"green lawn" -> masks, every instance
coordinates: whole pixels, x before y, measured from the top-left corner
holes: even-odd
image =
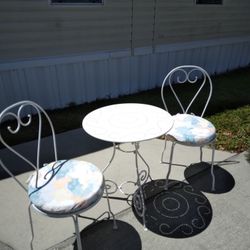
[[[248,105],[243,107],[232,110],[228,110],[211,116],[207,118],[215,125],[217,134],[216,148],[222,150],[230,151],[235,152],[240,152],[245,151],[250,148],[250,105]]]

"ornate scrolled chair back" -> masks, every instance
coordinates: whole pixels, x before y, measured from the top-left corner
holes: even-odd
[[[55,132],[51,120],[43,108],[37,104],[31,101],[20,101],[8,107],[0,113],[0,142],[17,157],[21,159],[35,170],[28,180],[28,188],[17,179],[5,165],[2,159],[0,159],[0,166],[28,193],[30,204],[28,208],[29,214],[29,219],[32,237],[30,243],[31,250],[33,250],[33,244],[34,234],[31,208],[32,208],[44,215],[55,218],[61,218],[72,217],[74,223],[75,229],[77,249],[82,250],[82,244],[78,221],[81,213],[86,211],[94,206],[102,198],[105,188],[109,215],[112,215],[114,223],[113,225],[114,229],[117,228],[115,217],[111,210],[107,189],[105,186],[105,180],[103,174],[98,167],[91,163],[81,160],[71,159],[57,160],[57,149],[55,137]],[[12,148],[9,143],[10,135],[16,135],[23,128],[28,126],[33,129],[33,127],[38,126],[37,135],[37,147],[35,148],[36,154],[36,162],[34,163],[26,157],[16,151],[16,147]],[[41,167],[40,157],[42,130],[42,125],[46,122],[52,134],[54,159],[52,162],[46,160],[47,164]],[[34,116],[28,115],[25,119],[24,115],[27,114],[27,109],[37,114]],[[28,156],[31,157],[30,151]]]
[[[207,83],[209,86],[209,92],[203,109],[200,116],[203,117],[211,97],[212,93],[212,82],[210,77],[208,73],[202,68],[198,66],[192,65],[183,65],[185,66],[180,66],[175,68],[168,73],[164,79],[161,89],[161,97],[165,108],[168,112],[168,106],[167,108],[166,100],[164,97],[164,87],[168,84],[170,88],[183,113],[186,114],[186,113],[190,113],[190,109],[197,97],[201,92],[201,91],[205,86]],[[187,83],[194,84],[199,83],[200,85],[197,91],[187,106],[185,108],[184,106],[176,92],[173,85],[176,84],[181,84],[183,83]]]
[[[53,142],[53,149],[54,153],[55,161],[57,161],[57,149],[55,137],[55,132],[51,121],[49,117],[43,108],[37,104],[31,101],[20,101],[10,106],[3,110],[0,114],[0,142],[8,149],[13,153],[31,166],[38,173],[41,164],[40,159],[41,142],[42,130],[42,126],[43,120],[47,120],[51,130]],[[15,135],[20,131],[22,127],[26,127],[32,124],[32,118],[31,114],[27,114],[26,119],[23,114],[24,110],[28,109],[36,112],[38,119],[37,143],[36,156],[36,163],[31,162],[28,158],[24,156],[11,147],[5,139],[7,135],[3,136],[3,129],[7,130],[5,134],[7,133]],[[10,175],[16,179],[13,175],[0,159],[2,166]],[[8,126],[8,121],[11,121],[12,125]]]
[[[177,143],[185,146],[200,147],[200,162],[203,162],[203,154],[202,149],[204,145],[211,145],[212,149],[211,169],[212,183],[211,191],[215,191],[215,178],[213,170],[215,148],[214,143],[216,139],[216,129],[212,123],[204,118],[203,117],[206,110],[212,94],[212,81],[208,73],[201,67],[194,65],[182,65],[171,70],[164,79],[161,90],[161,97],[165,108],[168,112],[164,90],[165,85],[169,85],[170,89],[168,89],[171,94],[173,94],[177,102],[177,107],[180,107],[182,113],[173,114],[174,120],[174,124],[172,128],[165,137],[165,142],[163,151],[161,157],[161,162],[169,166],[166,178],[166,189],[167,187],[172,165],[173,165],[173,155],[175,146]],[[172,141],[170,152],[169,162],[164,161],[164,155],[166,148],[167,141]],[[190,87],[185,83],[193,85],[196,90],[192,96],[191,100],[189,101]],[[181,93],[177,95],[178,84],[183,84],[184,82],[186,86],[186,89],[180,88]],[[183,98],[181,103],[180,97]],[[196,107],[195,103],[199,103]],[[186,93],[182,90],[187,90]],[[172,107],[176,107],[173,104]],[[197,111],[201,109],[201,112]]]

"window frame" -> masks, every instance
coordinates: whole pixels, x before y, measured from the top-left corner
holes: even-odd
[[[201,0],[195,0],[195,4],[198,5],[223,5],[223,0],[217,0],[222,2],[218,3],[212,3],[214,2],[209,3],[209,1],[215,1],[213,0],[205,0],[203,1],[208,1],[208,3],[202,3],[198,2],[203,0]]]
[[[62,3],[58,2],[52,2],[56,0],[48,0],[49,4],[49,5],[54,6],[99,6],[104,5],[104,0],[100,0],[100,2],[96,3],[86,2],[78,3],[74,3],[60,2]],[[65,0],[61,0],[63,1]]]

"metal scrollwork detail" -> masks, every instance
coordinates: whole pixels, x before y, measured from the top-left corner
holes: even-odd
[[[23,127],[30,125],[32,118],[30,114],[27,115],[28,119],[28,121],[26,122],[22,121],[20,117],[15,115],[14,113],[10,113],[7,115],[10,115],[16,118],[17,122],[17,127],[14,129],[11,128],[11,126],[8,126],[7,128],[10,133],[15,134],[19,131],[21,126],[25,126]]]
[[[15,127],[11,126],[6,126],[6,131],[14,135],[18,133],[22,127],[26,127],[30,125],[32,121],[32,117],[31,114],[26,115],[27,119],[28,120],[24,120],[24,114],[23,116],[24,111],[23,111],[26,106],[34,110],[38,117],[37,141],[36,158],[36,163],[31,162],[29,159],[22,155],[10,146],[2,136],[3,126],[0,132],[0,142],[9,150],[17,156],[23,160],[36,170],[39,171],[40,161],[40,146],[42,130],[42,115],[48,122],[51,129],[52,136],[53,140],[53,150],[55,157],[55,161],[57,161],[57,153],[55,137],[55,132],[51,121],[44,109],[33,101],[20,101],[10,106],[3,110],[0,114],[0,123],[9,122],[7,121],[12,120],[17,123]]]
[[[204,114],[211,97],[212,91],[212,82],[210,77],[206,71],[202,68],[198,66],[192,65],[184,65],[175,68],[170,71],[164,79],[161,90],[161,97],[165,108],[168,112],[167,104],[164,97],[164,90],[163,90],[165,85],[169,85],[170,88],[183,113],[191,113],[190,109],[195,100],[203,88],[205,84],[209,85],[209,92],[207,98],[204,100],[205,104],[202,111],[200,116],[203,117]],[[180,84],[184,83],[188,83],[193,84],[198,83],[199,86],[198,89],[189,103],[186,107],[184,107],[176,92],[174,87],[174,83]]]
[[[106,190],[108,195],[116,193],[118,189],[118,186],[114,181],[110,180],[105,180],[105,184]]]
[[[16,126],[15,127],[11,126],[6,126],[6,130],[13,135],[16,134],[20,131],[21,127],[26,127],[30,125],[32,121],[32,117],[30,113],[27,116],[27,121],[24,121],[24,116],[23,118],[22,113],[25,107],[28,106],[33,107],[39,114],[39,110],[33,103],[33,102],[24,101],[12,105],[1,112],[0,117],[0,124],[4,121],[11,121],[16,122]],[[30,161],[15,150],[6,142],[2,135],[3,127],[0,131],[0,140],[3,145],[19,157],[25,161],[35,169],[36,169],[36,165],[35,165]],[[17,111],[15,113],[14,108],[18,107]],[[39,123],[39,132],[41,128]]]
[[[197,79],[206,78],[205,74],[198,69],[195,68],[188,71],[182,68],[180,68],[172,72],[169,76],[169,82],[173,82],[174,81],[181,84],[187,82],[191,83],[195,83],[199,80]]]
[[[32,120],[32,118],[31,114],[28,114],[27,116],[28,120],[25,122],[22,117],[21,114],[22,111],[25,106],[28,106],[26,105],[21,105],[18,110],[16,114],[12,112],[8,112],[2,115],[0,119],[0,123],[4,118],[11,117],[9,118],[13,117],[16,121],[17,123],[16,128],[13,129],[11,126],[7,126],[8,131],[13,134],[17,134],[22,126],[25,127],[30,125]]]
[[[148,171],[144,170],[141,170],[139,173],[139,177],[138,177],[140,180],[142,186],[145,182],[147,182],[147,181],[149,177],[149,175]],[[139,181],[138,179],[137,184],[138,186]]]
[[[129,194],[127,197],[127,204],[130,206],[134,205],[133,204],[133,194]]]

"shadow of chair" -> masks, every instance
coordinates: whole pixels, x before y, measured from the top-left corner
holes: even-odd
[[[140,236],[136,229],[128,223],[120,220],[116,220],[119,231],[118,229],[114,235],[113,224],[111,220],[103,220],[96,223],[89,225],[80,232],[81,236],[84,240],[84,245],[86,249],[101,250],[118,250],[116,249],[142,250],[142,244]],[[76,244],[74,244],[74,250],[78,249],[77,248]]]
[[[200,162],[192,164],[186,168],[184,172],[185,180],[194,188],[201,191],[210,193],[219,194],[227,193],[233,189],[235,185],[235,181],[233,176],[227,170],[222,167],[221,166],[221,165],[226,164],[234,164],[238,162],[233,162],[221,161],[220,165],[214,162],[214,164],[213,169],[216,181],[216,188],[212,193],[211,191],[211,187],[212,181],[209,174],[210,170],[210,164],[206,162]]]
[[[213,170],[215,148],[214,144],[216,137],[216,131],[214,125],[203,117],[206,110],[212,94],[212,81],[208,73],[201,67],[193,65],[184,65],[172,69],[166,76],[163,81],[161,89],[161,97],[166,111],[168,111],[167,102],[167,96],[164,90],[168,85],[171,92],[176,100],[178,106],[180,107],[181,113],[174,115],[174,124],[172,128],[165,136],[165,143],[161,158],[161,163],[170,164],[166,178],[166,188],[167,188],[169,176],[170,174],[172,165],[176,165],[173,162],[173,156],[175,145],[178,143],[187,146],[200,147],[200,162],[203,162],[203,155],[202,148],[206,145],[211,145],[212,149],[211,166],[211,171],[212,181],[211,190],[215,191],[215,178]],[[184,104],[177,93],[176,86],[180,84],[187,84],[189,83],[198,87],[192,97],[192,99]],[[204,100],[204,105],[200,114],[195,114],[191,112],[191,108],[193,108],[199,94],[204,93],[206,90],[206,99]],[[164,153],[165,155],[167,141],[171,141],[172,143],[170,154],[169,162],[164,161]]]
[[[107,188],[105,184],[105,179],[101,170],[96,166],[89,162],[81,161],[73,159],[69,160],[58,160],[57,153],[57,148],[54,127],[48,115],[43,108],[36,103],[31,101],[20,101],[8,107],[0,113],[0,122],[1,126],[0,137],[0,142],[15,155],[21,160],[25,161],[34,170],[28,181],[27,186],[20,182],[12,173],[4,162],[0,158],[0,163],[3,168],[21,187],[28,194],[30,202],[29,209],[29,219],[31,230],[31,234],[32,238],[30,244],[31,249],[33,249],[34,232],[32,219],[31,208],[48,217],[59,218],[72,217],[75,228],[77,247],[80,250],[82,249],[82,245],[79,228],[78,221],[80,214],[93,207],[102,198],[104,191],[106,195],[109,213],[113,218],[113,228],[117,227],[114,215],[111,210],[109,201]],[[34,118],[29,113],[26,118],[22,116],[28,111],[37,114],[37,135],[36,162],[29,161],[29,156],[24,156],[11,147],[8,143],[8,138],[3,138],[2,134],[2,130],[6,129],[10,136],[14,136],[24,128],[30,126]],[[42,129],[45,122],[47,122],[50,128],[52,136],[52,147],[54,155],[54,161],[42,165],[40,161]],[[13,119],[16,123],[13,127]],[[11,127],[8,123],[11,122]]]

